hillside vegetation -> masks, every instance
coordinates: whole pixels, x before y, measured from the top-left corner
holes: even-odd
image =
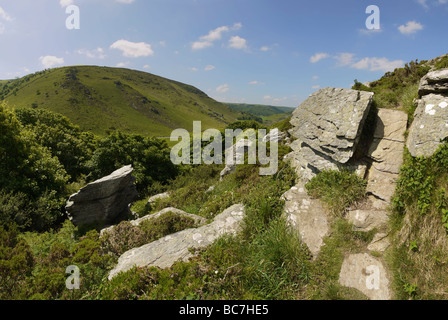
[[[124,132],[155,136],[168,136],[173,129],[180,128],[192,130],[192,125],[194,120],[203,122],[204,129],[211,128],[221,129],[238,118],[242,114],[208,97],[205,93],[192,86],[147,73],[128,69],[88,66],[75,66],[51,69],[31,74],[19,79],[0,82],[0,101],[4,100],[10,107],[23,107],[48,110],[64,115],[83,130],[92,132],[99,135],[105,135],[106,131],[120,130]]]

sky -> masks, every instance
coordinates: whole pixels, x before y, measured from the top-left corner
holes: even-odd
[[[448,53],[448,0],[272,0],[0,0],[0,79],[11,79],[49,68],[73,65],[92,65],[128,68],[147,72],[193,85],[218,101],[225,102],[263,104],[296,107],[313,92],[324,87],[350,88],[356,79],[361,82],[377,80],[386,72],[415,59],[426,60]],[[376,6],[373,12],[370,5]]]

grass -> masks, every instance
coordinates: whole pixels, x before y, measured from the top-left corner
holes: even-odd
[[[147,73],[128,69],[87,66],[74,66],[47,70],[18,79],[8,81],[0,87],[0,100],[4,99],[11,107],[23,107],[44,108],[65,115],[75,124],[79,125],[81,129],[93,132],[99,135],[104,135],[107,130],[118,129],[122,131],[154,136],[169,136],[172,130],[180,127],[192,131],[193,121],[202,121],[204,130],[210,128],[222,129],[229,123],[236,121],[241,113],[208,97],[205,93],[191,86]]]
[[[305,185],[310,196],[318,198],[322,200],[332,214],[336,216],[342,217],[348,207],[365,197],[366,181],[360,178],[356,174],[345,171],[323,171],[315,176],[311,181]]]

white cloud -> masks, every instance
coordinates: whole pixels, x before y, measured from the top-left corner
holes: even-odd
[[[329,57],[330,55],[327,53],[326,53],[320,52],[322,53],[317,53],[310,58],[310,62],[312,63],[316,63],[323,59],[325,59]]]
[[[319,79],[319,76],[316,75],[315,74],[312,78],[313,82],[314,81]]]
[[[230,31],[236,31],[242,28],[242,24],[240,23],[235,23],[234,25],[230,27],[226,26],[221,26],[217,28],[212,30],[206,35],[202,36],[196,41],[192,43],[191,48],[194,50],[200,50],[213,46],[213,43],[217,41],[222,39],[222,35]]]
[[[195,72],[197,72],[199,69],[195,67],[190,67],[189,70]]]
[[[350,65],[354,63],[354,56],[356,56],[352,53],[340,53],[340,54],[334,57],[337,61],[337,65],[340,66],[345,66]]]
[[[64,59],[63,58],[59,58],[55,56],[41,56],[39,59],[42,65],[46,68],[50,68],[56,65],[60,65],[64,63]]]
[[[154,52],[151,47],[151,45],[143,42],[132,42],[125,40],[122,39],[117,41],[110,46],[111,49],[117,49],[121,51],[122,51],[124,57],[136,58],[141,57],[151,56],[155,53]]]
[[[60,0],[60,2],[59,2],[61,7],[66,7],[71,5],[75,2],[72,0]]]
[[[229,91],[229,86],[228,84],[224,84],[219,86],[215,89],[217,91],[215,92],[221,93],[225,93]]]
[[[204,69],[206,71],[210,71],[215,69],[215,66],[211,65],[207,65]]]
[[[385,58],[370,57],[366,57],[351,65],[352,68],[355,68],[360,70],[379,71],[387,72],[403,66],[404,62],[403,60],[396,60],[390,61],[389,59]]]
[[[428,0],[417,0],[417,2],[425,8],[428,8],[427,1]]]
[[[259,82],[261,81],[253,80],[255,81],[251,81],[247,84],[252,85],[265,85],[265,83],[263,82]]]
[[[400,25],[398,28],[401,33],[406,35],[413,34],[423,29],[423,25],[415,21],[409,21],[404,25]]]
[[[0,18],[1,18],[6,21],[12,21],[12,19],[10,15],[1,7],[0,8]]]
[[[97,47],[99,48],[97,48],[93,50],[83,49],[77,50],[77,53],[83,55],[87,56],[89,58],[95,58],[102,59],[106,58],[106,56],[103,48]]]
[[[150,69],[150,65],[147,64],[142,67],[145,69]]]
[[[127,4],[130,4],[134,2],[136,0],[116,0],[116,2]]]
[[[260,49],[260,51],[266,52],[270,50],[271,49],[267,46],[262,46]]]
[[[121,68],[123,68],[129,66],[130,62],[128,61],[124,62],[121,62],[116,65],[116,67]]]
[[[229,47],[236,49],[242,50],[243,49],[247,49],[247,43],[246,39],[242,38],[238,36],[233,36],[229,41]]]
[[[314,85],[313,84],[312,89],[320,89],[320,85]]]

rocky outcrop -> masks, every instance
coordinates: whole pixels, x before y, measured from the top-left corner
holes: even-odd
[[[267,141],[280,143],[282,141],[286,139],[287,135],[285,132],[280,131],[276,128],[272,130],[271,129],[270,133],[265,136],[262,140],[264,142],[269,142]]]
[[[372,300],[387,300],[391,299],[391,295],[389,287],[389,281],[387,272],[382,262],[368,254],[364,253],[365,254],[351,254],[344,259],[339,276],[339,283],[344,286],[354,288],[360,291]]]
[[[442,93],[443,94],[448,94],[448,67],[447,69],[443,69],[435,71],[430,72],[421,79],[419,86],[419,97],[429,94],[433,93],[438,94]]]
[[[165,199],[170,197],[170,193],[169,192],[165,192],[165,193],[158,194],[153,196],[149,198],[146,204],[147,209],[148,208],[151,208],[154,204],[155,203],[160,200]]]
[[[371,164],[368,174],[367,192],[384,201],[389,203],[395,191],[396,183],[401,166],[403,162],[403,156],[405,140],[405,134],[407,126],[407,114],[401,111],[385,109],[379,109],[376,119],[373,136],[373,140],[368,150],[367,156],[370,160]]]
[[[294,151],[286,157],[296,169],[303,179],[309,179],[322,170],[336,169],[347,164],[352,157],[360,137],[363,126],[370,109],[373,93],[349,89],[325,88],[314,93],[295,110],[290,121],[293,127],[289,132],[297,139],[291,146]]]
[[[113,224],[118,220],[127,216],[131,213],[129,208],[129,204],[138,199],[138,194],[134,183],[135,179],[132,175],[133,169],[130,165],[122,168],[105,177],[91,183],[79,190],[79,192],[70,196],[66,206],[66,211],[70,220],[77,226],[86,227],[100,227]]]
[[[330,224],[326,212],[319,199],[312,199],[307,193],[303,183],[300,183],[282,195],[281,199],[285,200],[284,213],[288,223],[291,227],[299,232],[302,241],[306,244],[315,259],[319,253],[322,246],[324,237],[329,234]]]
[[[407,142],[407,146],[412,156],[416,157],[420,156],[429,157],[437,150],[442,140],[448,137],[448,69],[441,69],[441,70],[430,72],[421,80],[419,88],[419,95],[422,97],[417,101],[418,105],[414,114],[414,120],[410,129]]]
[[[203,217],[185,212],[176,208],[168,207],[158,212],[133,220],[129,221],[131,225],[135,226],[139,226],[143,222],[152,220],[160,217],[165,214],[170,212],[175,214],[181,217],[185,217],[190,218],[194,220],[195,224],[200,226],[205,224],[207,220]],[[111,226],[101,230],[100,235],[102,237],[105,233],[114,232],[116,226]]]
[[[191,249],[199,249],[204,248],[213,243],[219,237],[225,234],[233,234],[237,232],[244,217],[244,205],[238,204],[230,207],[220,214],[216,216],[212,223],[198,228],[184,230],[147,244],[141,247],[132,249],[126,252],[119,258],[117,266],[109,273],[109,281],[120,272],[124,272],[135,266],[141,267],[146,266],[153,266],[161,268],[166,268],[171,266],[179,260],[186,261],[195,255]]]

